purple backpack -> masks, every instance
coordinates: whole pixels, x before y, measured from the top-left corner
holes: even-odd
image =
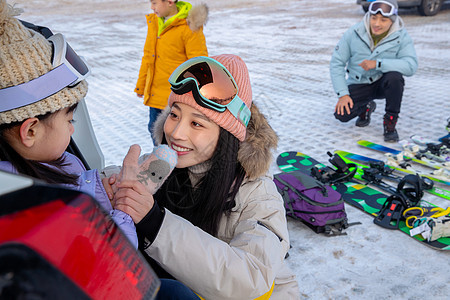
[[[300,171],[294,171],[292,172],[280,173],[274,175],[274,181],[279,191],[283,198],[287,215],[300,220],[317,233],[335,234],[342,234],[342,230],[348,227],[347,217],[342,196],[330,186],[322,183],[310,176]]]

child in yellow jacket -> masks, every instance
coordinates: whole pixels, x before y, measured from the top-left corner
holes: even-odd
[[[193,57],[202,56],[208,56],[205,37],[203,33],[203,26],[206,22],[208,14],[208,7],[204,4],[193,7],[192,4],[186,2],[173,0],[151,0],[151,9],[155,12],[146,16],[147,20],[148,30],[144,48],[144,53],[135,90],[138,97],[144,98],[144,104],[149,107],[149,118],[148,129],[151,134],[151,127],[157,116],[167,105],[168,97],[170,93],[170,86],[168,79],[171,73],[183,62]]]

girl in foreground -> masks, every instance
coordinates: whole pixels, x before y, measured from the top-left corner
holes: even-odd
[[[52,184],[60,184],[71,189],[79,190],[94,196],[99,203],[112,217],[126,235],[135,248],[137,248],[137,236],[133,220],[121,211],[113,210],[97,170],[86,170],[83,164],[75,155],[65,152],[74,131],[73,122],[73,114],[77,105],[86,95],[88,87],[85,77],[89,76],[89,67],[68,45],[63,35],[59,34],[52,35],[47,39],[36,31],[25,26],[15,17],[16,11],[3,0],[0,0],[0,166],[0,170],[27,175]]]
[[[175,169],[154,197],[137,180],[117,182],[119,188],[113,199],[114,207],[129,214],[134,220],[138,233],[140,249],[154,264],[162,268],[159,273],[179,280],[204,299],[281,299],[299,299],[299,291],[295,277],[284,261],[289,248],[289,239],[283,202],[268,172],[272,156],[271,151],[277,145],[277,136],[252,102],[252,94],[247,67],[241,58],[233,55],[221,55],[213,58],[200,57],[189,60],[176,69],[169,79],[172,86],[172,92],[169,97],[169,106],[161,115],[155,124],[154,137],[162,143],[167,144],[178,153],[178,162]]]

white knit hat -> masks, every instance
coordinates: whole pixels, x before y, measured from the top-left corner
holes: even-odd
[[[39,77],[53,69],[51,60],[52,56],[52,47],[50,42],[46,40],[44,36],[34,31],[23,26],[21,22],[13,16],[18,14],[15,9],[6,3],[6,0],[0,0],[0,89],[2,89],[28,82]],[[26,119],[51,112],[51,113],[73,105],[83,99],[87,92],[87,82],[82,80],[79,84],[72,88],[66,87],[54,94],[40,101],[21,107],[6,111],[0,112],[0,124],[8,124],[14,122],[20,122]]]

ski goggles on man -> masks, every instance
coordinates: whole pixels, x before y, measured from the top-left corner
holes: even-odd
[[[52,70],[28,82],[2,89],[0,89],[0,112],[7,111],[28,105],[44,99],[58,92],[66,87],[73,87],[81,81],[85,79],[90,74],[90,70],[87,64],[82,57],[78,56],[66,41],[62,34],[57,33],[47,38],[53,45]]]
[[[385,17],[389,17],[393,15],[397,15],[397,10],[394,5],[388,2],[384,1],[376,1],[371,3],[368,10],[369,10],[370,14],[375,14],[380,13]]]
[[[203,107],[222,113],[227,110],[238,120],[247,127],[251,114],[250,110],[238,95],[238,87],[233,77],[227,69],[220,63],[212,58],[199,56],[191,59],[185,62],[175,69],[169,78],[169,82],[171,85],[171,90],[176,94],[180,95],[191,92],[197,104]]]

